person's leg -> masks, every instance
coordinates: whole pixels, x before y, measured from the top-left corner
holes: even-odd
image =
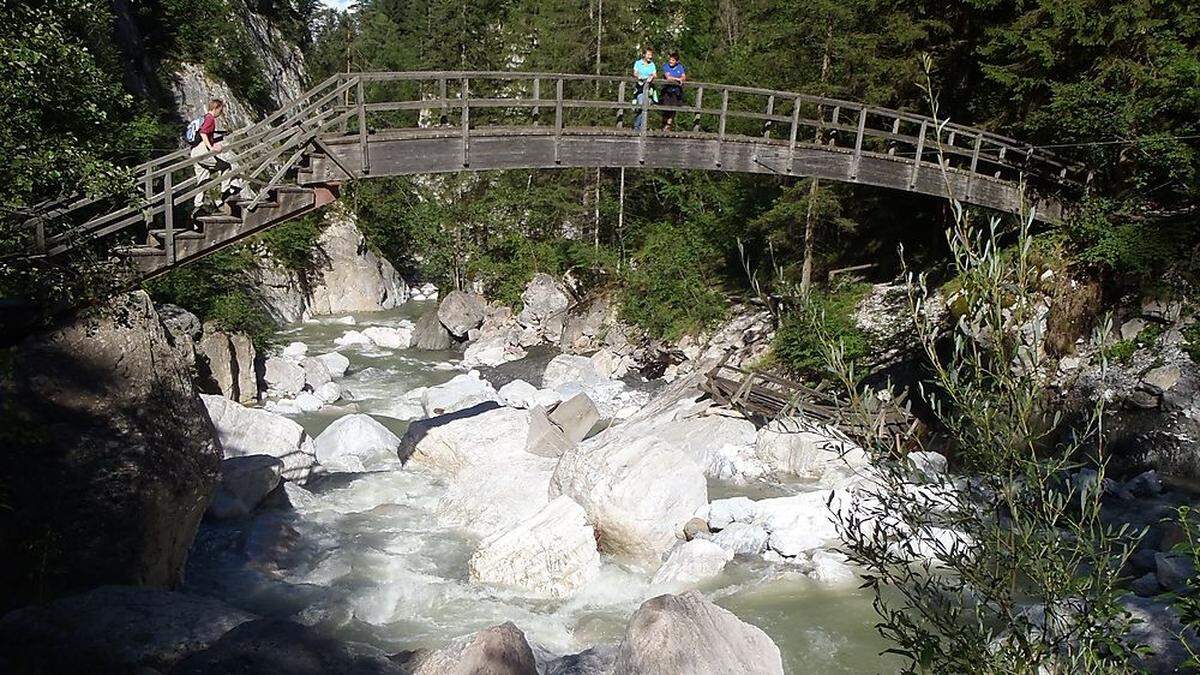
[[[193,167],[197,187],[210,179],[211,173],[208,167],[202,162],[197,162]],[[193,200],[194,208],[199,209],[203,207],[205,200],[205,191],[200,191],[194,196]],[[191,158],[196,158],[206,154],[207,149],[201,144],[193,148],[190,154]]]
[[[644,94],[640,89],[635,96],[634,101],[637,111],[635,115],[633,129],[636,131],[640,131],[645,122],[642,110],[642,98]]]

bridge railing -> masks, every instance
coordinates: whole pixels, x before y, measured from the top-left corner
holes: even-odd
[[[1021,177],[1046,184],[1085,184],[1089,176],[1084,167],[1066,161],[1045,150],[1004,136],[954,123],[937,124],[932,118],[915,113],[826,97],[752,87],[698,82],[684,83],[684,104],[672,106],[635,102],[637,85],[631,77],[500,71],[431,71],[423,72],[371,72],[354,74],[364,86],[358,132],[364,145],[375,130],[459,126],[464,139],[464,153],[469,153],[470,129],[488,126],[545,126],[548,133],[567,134],[598,126],[615,127],[645,135],[661,113],[674,112],[676,132],[713,135],[722,140],[754,139],[786,144],[792,151],[807,144],[843,149],[857,156],[864,152],[884,154],[920,164],[937,163],[939,155],[950,168],[1007,180]],[[647,114],[648,123],[639,130],[632,129],[635,116]]]
[[[536,127],[538,132],[560,136],[595,132],[595,128],[647,138],[663,112],[675,113],[675,133],[699,135],[725,142],[773,143],[785,147],[788,166],[779,167],[779,173],[791,173],[797,149],[814,146],[851,155],[852,176],[863,153],[885,155],[910,164],[910,188],[923,167],[943,160],[949,169],[1004,180],[1029,179],[1047,186],[1086,183],[1087,171],[1039,148],[982,130],[951,123],[938,124],[928,116],[826,97],[751,87],[698,82],[685,82],[682,105],[652,105],[647,98],[637,99],[637,84],[632,77],[501,71],[349,72],[331,77],[257,123],[228,134],[223,152],[235,167],[200,182],[194,175],[195,164],[212,162],[211,154],[192,158],[186,147],[132,168],[134,183],[125,194],[90,197],[73,197],[41,205],[27,222],[31,253],[55,256],[85,242],[106,238],[129,244],[151,231],[163,232],[171,260],[175,209],[230,178],[241,179],[261,193],[245,206],[254,210],[269,189],[278,185],[306,152],[327,142],[358,143],[361,154],[360,174],[370,174],[369,142],[379,134],[421,129],[434,133],[462,134],[462,165],[469,168],[471,130],[495,126]],[[647,123],[635,130],[634,119],[643,114]]]

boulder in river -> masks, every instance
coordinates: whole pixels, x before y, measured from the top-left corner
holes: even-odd
[[[408,289],[393,266],[370,248],[352,216],[336,212],[328,218],[328,225],[318,237],[318,259],[321,263],[315,272],[308,299],[309,311],[314,315],[336,315],[345,313],[377,311],[394,308],[407,301]]]
[[[407,430],[401,442],[398,454],[402,461],[415,463],[447,475],[453,475],[466,466],[495,458],[504,459],[523,452],[528,426],[528,412],[521,410],[503,407],[489,401],[470,408],[423,420],[414,421]]]
[[[648,561],[656,561],[682,533],[682,527],[698,509],[707,503],[707,485],[702,471],[690,458],[657,439],[648,437],[630,439],[617,435],[601,434],[566,451],[556,467],[550,489],[551,496],[568,495],[584,507],[598,533],[601,550],[614,554],[626,554]]]
[[[510,621],[455,640],[446,647],[416,658],[410,666],[412,675],[538,675],[538,670],[533,651],[522,631]]]
[[[437,315],[443,326],[455,337],[462,339],[467,336],[468,331],[481,325],[483,321],[487,307],[484,298],[478,294],[455,290],[446,295],[439,305]]]
[[[556,460],[521,452],[508,456],[498,455],[480,458],[463,467],[449,479],[447,489],[438,503],[436,513],[440,522],[447,525],[457,525],[479,536],[488,536],[508,529],[533,516],[549,502],[549,484]]]
[[[337,419],[318,435],[313,444],[317,462],[328,471],[359,472],[392,467],[398,464],[397,451],[402,440],[374,418],[365,414],[350,414]]]
[[[171,671],[172,675],[219,675],[238,673],[244,675],[320,675],[328,673],[351,675],[404,675],[407,671],[380,649],[366,644],[347,642],[323,635],[315,629],[293,622],[269,619],[262,619],[243,623],[227,633],[205,650],[195,653],[183,660]]]
[[[466,409],[487,401],[499,401],[499,395],[489,382],[481,378],[479,372],[473,370],[467,373],[460,374],[443,384],[427,388],[422,395],[422,404],[427,416],[432,417]]]
[[[706,539],[696,538],[678,545],[672,549],[667,559],[658,570],[652,580],[652,586],[665,586],[688,587],[718,574],[733,557],[733,553],[725,548]]]
[[[753,675],[783,675],[781,654],[778,648],[762,630],[737,618],[734,614],[714,604],[696,590],[679,595],[662,595],[645,601],[630,619],[618,652],[613,671],[614,675],[711,675],[719,673]]]
[[[209,506],[208,513],[213,517],[219,519],[235,519],[247,517],[263,499],[278,486],[282,478],[284,464],[279,458],[268,455],[249,455],[222,460],[221,466],[221,483]]]
[[[0,608],[19,602],[36,589],[42,598],[108,583],[171,587],[180,582],[186,557],[207,502],[219,479],[220,443],[194,387],[192,366],[171,342],[147,295],[140,291],[118,296],[102,307],[85,312],[47,332],[34,335],[10,350],[0,390],[9,435],[0,456],[0,484],[5,485],[5,509],[0,509],[0,540],[5,544],[0,559]]]
[[[437,308],[432,306],[419,317],[414,328],[412,338],[412,346],[418,349],[433,351],[443,351],[451,348],[453,342],[450,333],[440,321]]]
[[[339,378],[345,376],[350,364],[349,358],[336,351],[320,355],[314,358],[320,359],[326,367],[332,378]]]
[[[12,611],[0,619],[0,663],[6,663],[16,672],[41,673],[89,672],[94,673],[134,673],[145,667],[166,672],[180,660],[209,646],[230,630],[258,617],[213,599],[163,590],[125,586],[103,586],[82,594]]]
[[[367,337],[377,346],[384,349],[397,350],[407,349],[412,346],[413,338],[413,329],[411,323],[400,327],[386,326],[373,326],[363,329],[362,333]]]
[[[869,457],[865,451],[833,428],[818,426],[797,417],[773,420],[759,432],[755,447],[755,454],[774,471],[816,481],[829,487],[837,487],[856,475],[869,465]]]
[[[284,466],[282,475],[285,480],[303,482],[308,479],[315,461],[315,454],[311,439],[299,424],[282,416],[264,410],[246,407],[219,396],[201,395],[202,399],[222,444],[226,458],[265,454],[279,458]]]
[[[593,531],[582,508],[568,497],[559,496],[530,518],[505,531],[485,538],[468,562],[469,575],[472,581],[519,589],[537,596],[556,598],[567,597],[594,577],[600,570],[600,560]]]
[[[306,373],[299,363],[291,359],[278,356],[267,357],[264,366],[264,381],[270,391],[281,396],[294,396],[303,390],[306,380]]]
[[[300,361],[300,365],[305,374],[305,387],[311,390],[315,391],[320,387],[332,381],[332,376],[324,360],[317,357],[305,357]]]

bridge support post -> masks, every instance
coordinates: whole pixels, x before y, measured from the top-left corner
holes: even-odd
[[[793,101],[793,107],[789,138],[788,163],[788,173],[794,173],[795,152],[799,126],[801,99],[797,97]]]
[[[534,78],[532,81],[532,97],[535,102],[540,102],[541,95],[540,92],[540,78]],[[536,105],[532,108],[533,126],[539,126],[540,120],[540,106]]]
[[[641,126],[639,132],[638,161],[640,166],[645,163],[645,140],[650,121],[648,114],[652,83],[647,82],[642,86],[641,102]]]
[[[564,88],[564,81],[561,77],[556,80],[555,125],[554,152],[554,160],[556,164],[561,164],[561,140],[563,128],[563,110]]]
[[[469,96],[469,79],[464,77],[462,80],[462,88],[461,92],[462,102],[462,117],[461,121],[462,147],[462,157],[461,161],[463,167],[469,167],[469,131],[470,119]]]
[[[910,190],[916,186],[918,174],[923,160],[924,147],[927,129],[927,121],[922,120],[920,127],[914,160],[909,179],[909,188]]]
[[[849,180],[856,181],[858,175],[861,159],[867,114],[867,110],[864,106],[860,111],[857,126],[854,153],[849,173]]]
[[[367,139],[368,134],[366,116],[364,89],[362,79],[358,78],[356,85],[358,131],[360,152],[361,172],[363,175],[370,174],[370,163]]]
[[[173,265],[176,261],[174,222],[174,191],[172,175],[169,169],[163,176],[164,190],[164,216],[165,228],[164,247],[168,265]]]
[[[623,128],[624,122],[625,110],[624,105],[626,101],[626,81],[621,81],[618,85],[618,106],[616,116],[616,125],[618,129]]]
[[[715,165],[718,167],[722,166],[724,141],[726,134],[726,127],[729,97],[729,89],[722,89],[722,101],[718,126],[718,142]]]
[[[965,200],[970,201],[974,185],[983,136],[981,134],[977,134],[974,141],[970,166],[970,174],[968,177]]]
[[[693,122],[692,129],[693,133],[699,133],[701,129],[701,115],[703,108],[703,101],[704,87],[700,85],[697,89],[695,104],[695,113],[693,117]]]

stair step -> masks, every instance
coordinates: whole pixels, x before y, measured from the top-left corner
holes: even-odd
[[[281,186],[274,188],[274,191],[280,193],[296,193],[294,194],[308,193],[313,192],[311,188],[299,186]]]
[[[176,239],[203,239],[205,234],[196,230],[182,229],[177,229],[173,232]],[[153,229],[148,232],[152,235],[161,239],[166,239],[168,232],[164,229]]]
[[[256,208],[275,208],[279,206],[279,202],[272,199],[263,199],[258,203]],[[248,205],[254,200],[251,198],[243,198],[240,197],[229,200],[230,204],[243,207]]]
[[[117,254],[127,256],[136,257],[164,256],[166,252],[163,248],[147,245],[127,245],[115,247],[114,250]]]
[[[239,223],[243,220],[240,217],[222,214],[215,214],[211,215],[196,216],[195,221],[206,224],[228,224]]]

